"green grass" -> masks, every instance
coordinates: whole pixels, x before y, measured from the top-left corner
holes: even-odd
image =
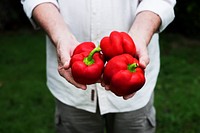
[[[53,123],[54,119],[53,117],[54,107],[54,101],[50,93],[47,88],[45,83],[46,78],[45,69],[45,43],[44,36],[40,33],[28,32],[26,31],[24,32],[8,33],[0,35],[0,99],[0,133],[53,133],[54,131]]]
[[[189,39],[185,37],[177,35],[161,35],[160,41],[161,43],[161,71],[159,76],[157,85],[155,93],[156,93],[155,101],[157,110],[157,115],[158,133],[200,133],[200,103],[199,105],[200,99],[200,92],[199,94],[200,86],[200,58],[199,54],[200,46],[200,40]]]
[[[45,55],[45,38],[41,32],[31,31],[19,31],[10,33],[0,34],[0,133],[54,133],[54,100],[46,86]],[[200,62],[200,40],[189,39],[179,35],[162,34],[160,38],[161,46],[161,70],[155,92],[155,103],[157,111],[157,133],[200,133],[200,103],[199,105],[200,95],[199,91],[200,87],[200,72],[199,68]]]

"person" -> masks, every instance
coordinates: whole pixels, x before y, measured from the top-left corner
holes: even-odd
[[[25,12],[28,17],[35,28],[41,27],[47,34],[46,43],[47,67],[47,86],[56,100],[55,119],[56,131],[60,133],[103,133],[105,128],[107,133],[151,133],[155,132],[156,126],[155,110],[153,102],[154,90],[159,72],[160,67],[159,46],[159,33],[163,31],[173,20],[175,16],[174,13],[175,0],[72,0],[21,0]],[[110,87],[102,82],[90,85],[79,84],[73,80],[69,63],[72,54],[75,47],[82,42],[91,41],[97,45],[104,36],[108,36],[113,30],[127,32],[135,42],[140,65],[145,69],[146,84],[140,90],[133,94],[122,97],[115,96],[112,92],[107,90]]]

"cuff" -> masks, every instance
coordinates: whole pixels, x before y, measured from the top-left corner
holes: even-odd
[[[58,9],[59,7],[57,0],[21,0],[21,2],[23,6],[24,11],[26,14],[26,15],[29,19],[31,23],[35,29],[37,29],[40,27],[35,22],[32,17],[32,13],[35,7],[40,4],[45,3],[50,3],[54,4]]]
[[[162,32],[173,20],[175,16],[174,12],[174,8],[176,1],[174,0],[158,0],[160,1],[156,0],[142,0],[138,7],[138,8],[136,12],[137,15],[139,13],[146,10],[151,11],[157,14],[161,19],[161,24],[159,28],[159,32]]]

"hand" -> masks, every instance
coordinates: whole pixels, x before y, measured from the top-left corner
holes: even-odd
[[[159,16],[159,15],[150,11],[142,11],[136,15],[135,19],[129,31],[129,34],[132,38],[135,43],[136,47],[136,53],[138,57],[140,66],[144,68],[144,70],[149,63],[150,61],[148,54],[148,52],[147,47],[154,33],[157,31],[161,24],[161,20]]]
[[[147,45],[148,45],[145,40],[141,37],[135,36],[129,33],[129,34],[132,38],[136,46],[136,56],[138,57],[140,66],[144,69],[146,68],[150,61],[148,53]]]
[[[61,76],[63,77],[69,82],[78,88],[85,89],[86,89],[86,85],[83,85],[76,82],[74,80],[71,73],[70,64],[71,55],[74,49],[79,43],[71,33],[63,18],[58,9],[54,4],[50,3],[42,3],[35,7],[35,8],[33,11],[33,17],[36,22],[40,25],[51,39],[57,50],[58,67],[58,71]],[[42,11],[42,15],[41,13]]]
[[[149,58],[148,53],[147,44],[143,38],[137,38],[139,37],[132,35],[134,34],[129,33],[129,34],[132,38],[136,46],[136,55],[139,61],[140,68],[141,66],[144,70],[146,67],[149,63]],[[106,84],[105,83],[102,79],[101,85],[104,87],[105,87],[106,90],[110,90],[110,86]],[[122,97],[126,100],[133,97],[136,94],[134,93],[131,94],[126,96],[124,96]]]
[[[72,55],[75,48],[79,43],[75,38],[75,36],[74,38],[73,36],[69,38],[65,40],[65,39],[58,42],[58,44],[56,44],[57,51],[58,63],[58,70],[59,74],[63,77],[70,83],[78,88],[85,90],[87,88],[86,85],[80,84],[76,82],[73,78],[72,74],[71,73],[70,63],[71,55]],[[68,44],[65,43],[67,42]]]

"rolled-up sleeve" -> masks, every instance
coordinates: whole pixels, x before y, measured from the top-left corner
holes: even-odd
[[[151,11],[157,14],[161,19],[161,24],[159,28],[159,32],[163,31],[173,20],[175,16],[174,11],[174,7],[176,3],[176,0],[142,0],[139,5],[137,9],[136,14],[140,13],[141,12],[146,10]]]
[[[32,13],[35,7],[40,4],[45,3],[50,3],[54,4],[58,9],[59,7],[57,0],[21,0],[21,2],[23,6],[24,11],[27,16],[34,27],[35,28],[37,28],[38,27],[36,23],[34,21],[32,17]]]

